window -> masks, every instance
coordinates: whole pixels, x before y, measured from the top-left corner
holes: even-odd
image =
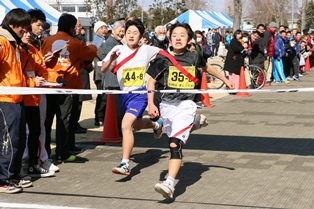
[[[62,6],[62,11],[65,12],[75,12],[75,6]]]
[[[78,12],[86,12],[86,7],[84,6],[79,6],[78,8]]]

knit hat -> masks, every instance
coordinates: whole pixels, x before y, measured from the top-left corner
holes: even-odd
[[[271,22],[270,24],[269,22],[269,27],[272,28],[277,28],[278,27],[276,23],[275,22]]]
[[[94,32],[97,33],[98,29],[103,26],[106,26],[107,28],[107,24],[106,23],[102,21],[99,21],[95,23],[94,28]]]

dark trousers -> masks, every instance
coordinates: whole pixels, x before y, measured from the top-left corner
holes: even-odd
[[[287,57],[286,56],[282,57],[282,58],[284,69],[284,73],[286,77],[290,76],[290,71],[292,67],[292,62],[290,57]]]
[[[291,67],[290,74],[291,78],[293,76],[299,77],[299,68],[300,70],[299,63],[299,59],[296,57],[294,57],[291,61]]]
[[[80,126],[78,122],[80,117],[82,105],[82,102],[79,102],[79,95],[73,95],[72,98],[72,107],[70,119],[69,124],[69,141],[70,149],[74,147],[75,147],[75,130]]]
[[[40,115],[39,106],[25,106],[25,110],[26,122],[27,123],[29,132],[28,137],[28,145],[29,165],[34,165],[38,164],[38,156],[39,142],[39,138],[41,130],[40,125]]]
[[[107,99],[107,95],[105,94],[98,94],[96,99],[96,103],[94,112],[95,116],[95,122],[103,122],[104,120],[105,111],[106,107]],[[95,81],[95,83],[97,90],[103,90],[102,82],[100,79],[99,81]]]
[[[11,178],[15,178],[18,179],[21,168],[21,163],[26,141],[26,128],[24,107],[22,103],[17,104],[5,102],[0,102],[0,185],[6,185],[8,180]]]
[[[216,45],[212,45],[212,53],[213,51],[212,56],[215,56]]]
[[[218,55],[219,45],[219,44],[215,46],[215,53],[214,51],[216,57]]]
[[[56,157],[61,157],[61,161],[67,159],[70,155],[69,150],[70,152],[69,141],[69,127],[72,105],[72,95],[46,95],[47,99],[47,110],[45,123],[46,135],[46,142],[45,146],[49,157],[51,154],[51,150],[50,146],[51,140],[51,132],[53,119],[56,114]]]

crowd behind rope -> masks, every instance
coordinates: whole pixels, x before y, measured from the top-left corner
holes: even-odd
[[[200,88],[197,80],[203,70],[221,79],[231,90],[237,86],[238,66],[243,65],[244,57],[249,57],[250,61],[264,68],[267,61],[278,62],[278,67],[274,65],[273,71],[274,82],[282,71],[290,73],[286,79],[280,78],[282,82],[290,79],[299,80],[300,72],[295,71],[296,62],[312,54],[300,39],[297,30],[293,37],[286,38],[287,32],[280,31],[279,35],[275,34],[276,24],[271,23],[264,33],[265,26],[261,25],[251,34],[245,34],[240,30],[226,33],[225,39],[219,32],[218,27],[207,32],[193,31],[188,24],[175,23],[156,27],[152,36],[145,28],[141,21],[133,18],[121,18],[109,27],[106,23],[99,21],[94,24],[95,35],[92,44],[86,45],[84,29],[74,16],[67,13],[60,15],[57,34],[49,35],[49,25],[43,12],[37,9],[27,11],[17,8],[7,13],[0,27],[0,86],[43,87],[48,88],[45,82],[62,83],[64,88],[79,89],[90,89],[89,74],[93,73],[93,79],[97,89],[143,90],[147,89],[146,84],[152,89],[174,89],[178,88],[189,89]],[[17,193],[32,185],[32,178],[54,177],[59,170],[57,163],[76,160],[76,154],[82,151],[75,143],[75,134],[84,134],[88,131],[78,123],[83,102],[92,99],[91,95],[6,95],[0,94],[0,193]],[[133,129],[151,128],[155,138],[161,138],[163,126],[168,136],[171,155],[169,162],[169,173],[165,182],[155,184],[155,190],[166,198],[173,198],[174,182],[182,161],[182,148],[191,132],[207,125],[207,118],[203,115],[196,115],[196,107],[202,105],[199,97],[191,94],[165,95],[156,93],[149,95],[115,95],[116,112],[119,126],[119,133],[123,136],[121,164],[111,169],[115,174],[130,175],[130,157],[134,142]],[[218,55],[219,49],[224,43],[227,57],[224,68],[230,72],[230,80],[224,77],[206,61]],[[107,98],[104,94],[97,96],[94,112],[94,126],[103,126]],[[56,117],[55,154],[51,149],[53,117]],[[148,104],[150,119],[142,118],[143,113]],[[184,66],[183,71],[173,67],[175,61]],[[187,115],[183,121],[178,114],[173,114],[176,110]],[[191,76],[189,81],[179,80],[183,76]],[[277,47],[286,51],[278,53]],[[285,68],[281,67],[280,62]]]

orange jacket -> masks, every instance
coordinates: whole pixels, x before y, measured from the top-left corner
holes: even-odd
[[[82,84],[82,80],[80,74],[80,69],[82,65],[84,60],[92,60],[96,57],[97,51],[96,46],[92,45],[87,46],[84,42],[75,38],[64,32],[59,31],[55,35],[49,36],[44,39],[44,43],[42,47],[42,52],[45,56],[48,52],[53,52],[57,50],[62,48],[62,50],[59,54],[57,64],[53,68],[58,74],[66,80],[66,84],[65,88],[79,89],[83,88]],[[49,82],[56,82],[51,80],[50,81],[48,77]]]
[[[28,47],[28,52],[27,54],[25,50],[21,49],[21,60],[23,73],[25,77],[26,81],[26,86],[29,87],[36,87],[36,82],[35,77],[38,76],[45,78],[47,81],[48,77],[48,72],[43,58],[42,55],[39,50],[31,44],[29,42]],[[24,98],[24,105],[27,106],[39,106],[40,99],[40,95],[25,95]]]
[[[16,44],[15,40],[10,33],[6,30],[0,27],[0,86],[10,86],[21,87],[25,86],[25,80],[21,68],[20,56],[20,52]],[[22,102],[23,99],[23,95],[8,95],[2,94],[5,92],[0,92],[0,102],[4,102],[17,103]],[[15,46],[10,43],[10,41],[15,44]]]

